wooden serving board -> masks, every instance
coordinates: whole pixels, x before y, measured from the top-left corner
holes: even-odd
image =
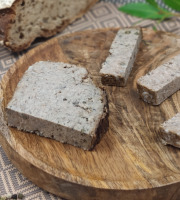
[[[1,129],[0,142],[9,158],[16,167],[29,179],[40,187],[52,193],[68,199],[79,200],[112,200],[116,199],[129,200],[174,200],[180,198],[180,149],[169,146],[165,146],[161,144],[158,134],[158,127],[163,121],[168,119],[180,111],[180,90],[159,106],[151,106],[139,99],[136,89],[136,82],[138,78],[180,52],[180,37],[167,33],[157,32],[147,29],[143,29],[143,40],[136,61],[135,65],[129,79],[126,87],[105,87],[108,95],[109,105],[109,121],[110,125],[109,130],[92,152],[85,151],[75,147],[57,142],[53,140],[18,131],[13,128],[8,128],[3,120],[1,112]],[[14,64],[4,77],[1,84],[1,106],[2,112],[12,96],[17,84],[28,67],[37,61],[43,60],[60,61],[81,65],[87,68],[96,83],[100,85],[100,78],[98,73],[101,67],[102,62],[106,59],[109,49],[118,29],[103,29],[101,30],[86,31],[63,36],[50,40],[27,53]]]

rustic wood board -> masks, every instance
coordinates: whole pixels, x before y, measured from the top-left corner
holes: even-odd
[[[68,145],[64,145],[51,139],[42,138],[33,134],[24,133],[12,128],[8,128],[1,115],[1,130],[0,141],[6,153],[11,161],[23,174],[40,187],[52,193],[68,199],[105,200],[113,199],[136,200],[152,200],[156,199],[160,200],[179,199],[180,193],[180,150],[170,146],[163,146],[158,135],[158,128],[161,123],[180,111],[180,90],[159,106],[150,106],[139,99],[136,89],[136,82],[138,78],[180,52],[180,37],[167,33],[157,32],[147,29],[143,29],[143,40],[136,61],[135,66],[131,74],[126,87],[121,88],[105,86],[109,101],[109,119],[110,125],[109,130],[92,152],[84,151],[78,148]],[[62,36],[51,40],[31,50],[22,57],[15,63],[4,77],[1,83],[1,106],[2,112],[12,96],[18,82],[27,68],[35,62],[41,60],[62,61],[81,65],[87,68],[91,74],[96,84],[100,84],[100,78],[98,73],[101,67],[102,62],[106,59],[112,41],[118,29],[103,29],[101,30],[86,31]]]

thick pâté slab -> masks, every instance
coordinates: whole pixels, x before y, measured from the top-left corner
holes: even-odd
[[[30,46],[31,43],[38,37],[49,37],[64,29],[65,27],[76,19],[80,17],[93,5],[98,1],[96,0],[0,0],[0,40],[2,40],[4,45],[8,47],[14,51],[20,51]]]
[[[102,76],[101,80],[104,85],[117,86],[125,86],[129,76],[133,67],[136,56],[141,40],[141,30],[138,28],[128,28],[126,29],[120,29],[117,33],[114,40],[113,41],[109,51],[109,55],[106,60],[102,65],[102,69],[100,71],[101,76]]]
[[[167,144],[180,148],[180,113],[177,114],[172,118],[165,122],[160,126],[160,130],[159,132],[162,139],[162,141],[165,145]]]
[[[35,133],[41,136],[52,138],[63,143],[67,143],[81,148],[85,150],[91,150],[100,140],[103,134],[107,131],[108,125],[108,109],[106,95],[105,91],[95,86],[86,69],[82,67],[77,67],[77,66],[64,63],[58,63],[41,61],[29,67],[18,84],[14,94],[6,109],[6,113],[8,124],[9,126],[16,127],[20,130]]]
[[[164,64],[161,65],[144,76],[139,79],[138,78],[137,85],[138,91],[140,95],[140,96],[144,101],[153,105],[158,105],[160,104],[170,96],[176,92],[180,89],[180,54],[179,54]]]

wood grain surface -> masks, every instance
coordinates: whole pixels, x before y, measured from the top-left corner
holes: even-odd
[[[105,87],[108,95],[109,107],[109,119],[110,127],[107,133],[93,151],[85,151],[75,147],[57,142],[51,139],[40,137],[34,134],[25,133],[6,126],[6,119],[3,119],[4,109],[12,96],[17,84],[28,67],[37,61],[43,60],[62,61],[86,67],[97,85],[101,85],[100,81],[99,72],[102,62],[106,59],[109,49],[118,29],[103,29],[80,32],[62,36],[51,40],[33,49],[20,58],[11,68],[3,78],[1,85],[0,96],[1,103],[0,128],[1,132],[0,137],[0,142],[9,158],[12,162],[23,174],[40,187],[52,193],[68,199],[92,200],[112,200],[116,199],[129,200],[176,200],[180,199],[180,150],[170,146],[165,146],[161,144],[158,134],[158,127],[163,121],[168,119],[180,111],[180,90],[159,106],[151,106],[139,99],[137,92],[136,83],[138,78],[169,59],[180,52],[180,37],[168,33],[160,32],[155,32],[149,29],[143,29],[143,38],[136,62],[126,87]]]

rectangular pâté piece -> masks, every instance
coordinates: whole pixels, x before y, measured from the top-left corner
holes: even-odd
[[[120,29],[117,33],[114,40],[113,41],[109,51],[109,55],[106,59],[106,60],[102,65],[102,67],[100,71],[102,84],[106,85],[115,86],[125,86],[127,82],[129,76],[133,67],[134,63],[138,50],[141,40],[141,29],[139,28],[128,28],[124,29]]]
[[[29,67],[18,84],[13,96],[6,109],[6,114],[8,125],[27,132],[34,133],[40,136],[51,138],[62,143],[67,143],[81,148],[85,150],[92,150],[106,132],[108,128],[108,106],[106,92],[102,89],[96,86],[85,68],[61,62],[58,63],[45,61],[40,61]]]
[[[170,96],[174,93],[178,91],[180,88],[180,54],[179,54],[164,64],[161,65],[154,70],[153,70],[140,78],[137,82],[137,86],[140,96],[144,101],[153,105],[158,105],[160,104]]]
[[[163,143],[164,144],[166,145],[167,144],[180,148],[180,113],[177,114],[172,118],[167,121],[164,122],[160,127],[159,133]]]

